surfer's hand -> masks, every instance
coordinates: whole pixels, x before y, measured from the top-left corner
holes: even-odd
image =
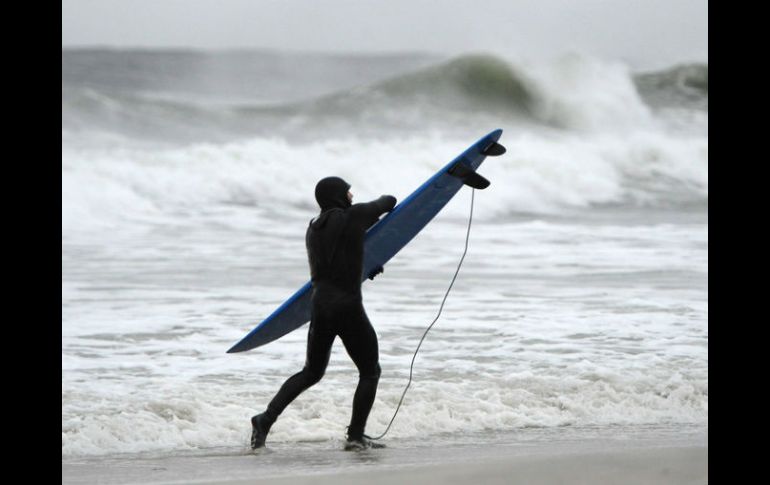
[[[384,272],[384,268],[381,266],[380,266],[376,268],[369,274],[368,278],[372,281],[375,277],[377,275]]]
[[[382,209],[384,213],[389,213],[394,209],[397,204],[397,200],[394,196],[390,195],[382,195],[379,200],[383,201],[385,205]]]

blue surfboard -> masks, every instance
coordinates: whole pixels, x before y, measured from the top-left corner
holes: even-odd
[[[364,244],[363,282],[377,268],[383,266],[418,234],[465,184],[474,188],[485,189],[490,182],[477,173],[477,169],[487,156],[496,156],[504,153],[506,149],[497,143],[503,131],[498,129],[483,137],[437,172],[400,203],[389,213],[367,231]],[[228,353],[247,351],[273,341],[302,326],[310,320],[311,306],[311,282],[309,281],[296,292],[241,340],[229,349]]]

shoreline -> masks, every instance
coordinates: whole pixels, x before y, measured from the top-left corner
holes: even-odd
[[[633,433],[623,430],[582,436],[553,434],[534,440],[514,434],[494,435],[487,439],[480,435],[470,436],[463,442],[409,442],[394,440],[385,449],[356,452],[343,452],[341,440],[293,443],[276,443],[255,454],[245,448],[212,450],[184,456],[128,456],[69,458],[62,460],[62,484],[170,484],[193,483],[213,485],[241,485],[257,483],[272,485],[294,484],[333,485],[360,483],[363,479],[374,485],[413,483],[426,484],[460,483],[583,484],[703,484],[708,482],[708,446],[707,429],[696,433],[670,434]]]

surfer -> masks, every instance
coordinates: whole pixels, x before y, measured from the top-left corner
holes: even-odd
[[[251,418],[252,427],[251,448],[255,449],[263,447],[269,430],[283,410],[304,391],[321,380],[329,361],[333,342],[338,335],[359,372],[359,381],[354,395],[351,421],[347,429],[346,450],[358,450],[385,446],[373,442],[364,435],[364,428],[374,401],[381,371],[378,360],[378,343],[376,334],[366,314],[362,303],[361,284],[363,268],[364,240],[366,232],[383,214],[392,210],[396,204],[396,198],[386,194],[371,202],[352,204],[351,185],[338,177],[328,177],[319,181],[315,189],[315,197],[322,212],[310,222],[305,236],[312,283],[311,313],[305,366],[301,371],[288,379],[281,387],[264,412]],[[383,271],[381,267],[366,276],[372,279]]]

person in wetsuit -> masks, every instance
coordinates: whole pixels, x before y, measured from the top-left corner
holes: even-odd
[[[363,308],[361,290],[365,233],[383,214],[392,210],[396,204],[396,198],[386,194],[371,202],[352,204],[351,186],[340,177],[327,177],[317,183],[315,197],[322,212],[311,221],[306,233],[306,243],[312,283],[311,306],[311,317],[308,335],[306,361],[303,369],[285,382],[264,412],[251,418],[252,428],[251,448],[263,448],[269,429],[286,407],[304,391],[322,379],[330,357],[333,342],[338,335],[359,372],[359,382],[354,395],[352,415],[347,434],[346,450],[352,450],[383,446],[372,442],[364,436],[364,428],[375,398],[380,372],[377,336]],[[372,278],[383,270],[379,268],[367,277]]]

